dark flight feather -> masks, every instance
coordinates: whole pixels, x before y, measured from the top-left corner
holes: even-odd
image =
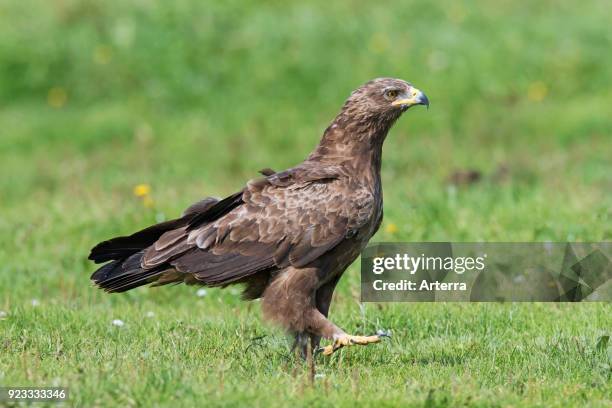
[[[187,208],[181,218],[171,220],[154,225],[137,232],[129,236],[118,237],[100,243],[93,248],[88,258],[96,263],[106,262],[112,260],[123,259],[133,254],[146,248],[154,243],[166,232],[180,227],[185,225],[199,213],[204,213],[220,200],[210,197],[208,197]]]

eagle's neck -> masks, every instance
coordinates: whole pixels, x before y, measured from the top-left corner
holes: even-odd
[[[343,110],[325,131],[319,144],[306,160],[330,164],[340,164],[346,167],[355,177],[364,179],[363,181],[374,183],[380,183],[380,174],[383,143],[390,129],[397,117],[365,116],[351,115]]]

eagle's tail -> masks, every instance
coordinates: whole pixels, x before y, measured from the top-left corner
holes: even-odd
[[[214,208],[219,201],[218,199],[211,197],[207,197],[191,206],[183,213],[182,217],[150,226],[129,236],[124,236],[118,237],[99,243],[92,249],[88,258],[96,263],[102,263],[113,260],[125,260],[132,255],[141,251],[152,245],[166,232],[189,224],[192,220],[198,216],[208,214],[209,210]]]
[[[164,269],[157,268],[149,269],[145,269],[141,267],[141,261],[144,251],[140,251],[124,259],[115,260],[101,267],[92,274],[91,278],[97,286],[108,292],[123,292],[156,281],[159,275],[163,273]]]
[[[89,259],[97,263],[108,262],[93,273],[90,278],[97,286],[108,292],[123,292],[151,282],[163,271],[158,268],[146,270],[141,267],[141,262],[145,249],[154,243],[165,232],[178,227],[187,223],[184,218],[169,221],[151,226],[130,236],[114,238],[96,245],[91,251]]]
[[[157,224],[144,229],[129,236],[117,237],[100,243],[92,249],[88,258],[96,263],[108,262],[93,273],[91,278],[97,286],[109,292],[123,292],[156,281],[167,268],[164,264],[148,270],[141,267],[141,262],[145,249],[152,245],[166,232],[186,225],[199,215],[205,214],[218,203],[219,199],[211,197],[207,197],[192,205],[184,212],[182,217]],[[161,284],[171,283],[172,281],[164,280]]]
[[[168,231],[180,227],[188,221],[184,217],[157,224],[128,236],[117,237],[97,244],[91,251],[88,258],[96,263],[101,263],[113,260],[125,260],[132,255],[141,251],[153,244],[164,233]]]

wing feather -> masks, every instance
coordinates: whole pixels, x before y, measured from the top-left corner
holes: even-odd
[[[190,274],[203,283],[210,285],[224,285],[266,270],[275,270],[291,265],[302,267],[312,262],[336,246],[345,239],[349,230],[367,219],[367,205],[358,204],[364,201],[363,197],[354,200],[355,191],[348,189],[348,184],[339,180],[348,174],[338,166],[304,168],[303,166],[249,182],[244,190],[214,204],[204,215],[198,214],[184,227],[164,233],[156,244],[145,251],[142,262],[142,267],[161,269],[164,264],[179,272]]]

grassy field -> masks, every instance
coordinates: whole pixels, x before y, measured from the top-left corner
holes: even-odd
[[[284,333],[263,323],[257,302],[241,303],[238,290],[208,290],[200,297],[195,287],[143,288],[121,295],[107,295],[93,288],[87,279],[95,267],[86,260],[89,248],[99,241],[179,214],[189,204],[206,195],[222,196],[236,191],[261,168],[285,169],[304,159],[351,90],[374,76],[397,76],[411,81],[428,94],[432,108],[410,110],[388,137],[384,153],[385,221],[374,241],[595,241],[612,239],[612,91],[610,5],[606,0],[571,2],[392,1],[382,5],[363,0],[334,4],[327,2],[158,2],[13,0],[0,3],[0,382],[0,386],[64,386],[70,388],[69,406],[284,406],[521,406],[609,406],[612,402],[612,349],[597,341],[612,330],[611,304],[360,304],[358,264],[351,266],[341,282],[331,309],[331,319],[350,332],[368,334],[378,329],[391,329],[394,338],[380,345],[343,350],[330,358],[318,358],[315,382],[310,385],[307,367],[293,359]],[[456,186],[448,182],[457,171],[477,170],[483,176],[478,183]],[[151,190],[144,198],[133,195],[138,184],[147,184]]]

